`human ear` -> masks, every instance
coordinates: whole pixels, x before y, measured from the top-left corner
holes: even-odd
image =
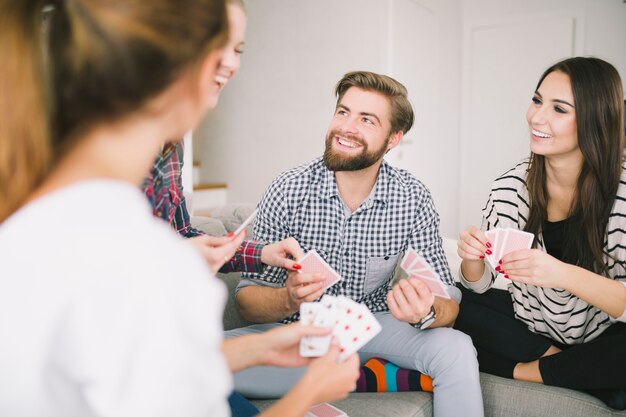
[[[399,145],[404,136],[404,132],[400,131],[393,133],[390,137],[387,148],[387,152],[388,151],[394,148]]]

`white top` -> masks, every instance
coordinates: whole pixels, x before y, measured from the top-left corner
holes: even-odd
[[[544,288],[512,281],[508,288],[511,294],[516,317],[527,325],[530,330],[565,344],[576,344],[593,340],[605,330],[616,320],[603,311],[563,289],[553,288]],[[523,230],[529,215],[529,194],[526,185],[526,178],[529,161],[526,159],[494,181],[489,199],[483,211],[482,229],[487,230],[497,227],[508,227]],[[605,263],[608,269],[608,279],[626,282],[626,192],[626,167],[623,167],[614,205],[610,214],[607,226],[605,253]],[[461,277],[462,285],[481,294],[492,286],[497,273],[489,267],[478,281],[470,282]],[[545,251],[542,234],[538,234],[538,249]],[[618,320],[624,321],[623,315]]]
[[[232,380],[221,351],[222,335],[221,319],[225,300],[225,288],[212,275],[203,259],[162,221],[153,217],[145,197],[132,185],[115,181],[99,180],[80,183],[40,198],[13,215],[0,226],[0,416],[41,417],[133,416],[229,416],[226,398],[232,388]]]

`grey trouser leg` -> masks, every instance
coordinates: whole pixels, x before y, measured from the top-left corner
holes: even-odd
[[[401,367],[417,370],[432,377],[434,389],[434,415],[438,417],[477,416],[484,416],[476,353],[470,338],[465,334],[450,328],[427,329],[422,331],[396,319],[389,313],[374,313],[383,330],[358,352],[362,364],[374,356],[388,360]],[[235,374],[235,390],[249,398],[280,398],[304,375],[306,368],[255,367]],[[225,338],[266,331],[283,324],[261,324],[225,332]]]
[[[404,368],[417,370],[432,377],[434,390],[433,405],[433,414],[438,417],[452,417],[456,416],[479,417],[484,415],[476,352],[469,336],[452,328],[442,328],[419,330],[404,322],[398,321],[389,313],[373,313],[382,326],[382,331],[358,352],[362,363],[374,357],[382,358]]]
[[[264,366],[260,366],[243,370],[234,374],[235,391],[236,391],[249,398],[263,399],[268,398],[280,398],[290,390],[300,379],[306,371],[307,367],[295,368],[284,368]],[[225,339],[248,334],[264,332],[276,327],[283,326],[283,324],[277,323],[252,325],[248,327],[230,330],[224,333]]]

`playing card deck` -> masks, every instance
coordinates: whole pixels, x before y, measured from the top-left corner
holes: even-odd
[[[323,403],[314,406],[308,412],[305,417],[348,417],[347,414],[335,407],[327,403]]]
[[[428,286],[433,295],[444,298],[450,299],[446,286],[442,281],[439,275],[429,264],[424,258],[413,249],[409,248],[406,252],[400,264],[401,268],[408,274],[408,279],[417,279],[419,280]]]
[[[302,266],[298,273],[319,273],[324,277],[323,288],[325,290],[338,282],[342,277],[331,267],[324,260],[315,250],[310,250],[307,254],[298,260],[298,263]]]
[[[324,355],[328,349],[333,335],[338,339],[340,351],[339,361],[343,361],[357,351],[381,331],[381,326],[367,307],[343,296],[336,297],[331,295],[324,295],[318,303],[302,303],[300,307],[301,325],[313,325],[317,327],[333,327],[331,335],[320,337],[303,337],[300,344],[300,355],[306,357],[315,357]]]
[[[534,239],[534,234],[515,229],[509,228],[496,228],[487,231],[485,234],[491,245],[492,254],[486,254],[485,258],[494,270],[498,265],[500,260],[506,255],[515,251],[525,249],[530,249]]]

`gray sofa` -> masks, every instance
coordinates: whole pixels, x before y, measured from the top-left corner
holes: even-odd
[[[486,417],[557,417],[626,416],[626,411],[618,412],[607,407],[599,400],[589,395],[571,390],[546,386],[538,384],[515,381],[481,373],[481,381]],[[407,417],[432,416],[432,397],[431,393],[415,392],[403,392],[401,393],[353,393],[346,399],[332,403],[352,417],[370,416]],[[230,205],[213,210],[210,217],[193,217],[192,225],[212,235],[222,236],[234,230],[254,208],[248,205]],[[217,274],[229,288],[229,297],[223,318],[225,330],[246,326],[248,323],[239,313],[233,294],[240,277],[239,273]],[[454,240],[446,239],[443,245],[454,272],[459,261],[456,257]],[[261,410],[269,406],[272,400],[253,401]]]

